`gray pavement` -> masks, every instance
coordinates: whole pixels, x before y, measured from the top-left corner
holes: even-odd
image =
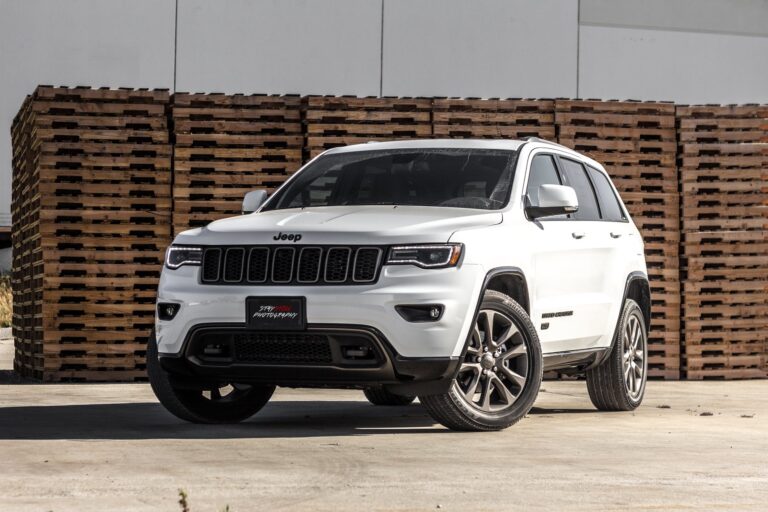
[[[532,413],[516,426],[499,433],[453,433],[435,424],[419,405],[389,408],[371,407],[357,391],[280,389],[266,409],[246,423],[233,426],[201,426],[182,423],[165,412],[156,402],[148,385],[0,385],[0,511],[91,511],[178,510],[177,493],[181,487],[188,493],[192,512],[221,510],[228,504],[232,511],[310,510],[315,511],[526,510],[767,510],[768,494],[768,381],[742,382],[650,382],[644,405],[634,413],[598,413],[591,407],[583,382],[547,382]]]

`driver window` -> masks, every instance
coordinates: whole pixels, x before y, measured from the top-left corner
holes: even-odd
[[[531,166],[526,191],[526,195],[531,206],[539,206],[538,187],[543,184],[551,184],[560,185],[561,183],[553,157],[550,155],[539,154],[534,157]]]

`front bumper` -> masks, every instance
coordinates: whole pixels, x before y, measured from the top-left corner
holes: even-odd
[[[384,266],[378,281],[373,285],[351,286],[232,286],[202,285],[199,281],[199,267],[184,266],[176,270],[163,269],[157,301],[180,303],[180,309],[172,321],[156,320],[156,335],[161,356],[181,356],[187,334],[197,326],[208,324],[245,324],[245,298],[251,296],[262,296],[306,297],[306,315],[308,325],[364,325],[380,333],[397,357],[408,359],[419,358],[457,358],[461,353],[471,325],[485,275],[482,266],[464,264],[457,268],[437,269],[422,269],[409,265]],[[408,322],[396,312],[395,305],[431,304],[444,304],[444,313],[438,321],[419,323]]]
[[[458,357],[424,358],[406,358],[399,355],[381,333],[367,326],[336,325],[308,325],[306,331],[272,332],[267,333],[250,330],[243,324],[202,324],[193,328],[185,337],[181,353],[173,355],[160,354],[160,363],[179,387],[197,388],[219,382],[260,383],[294,387],[383,387],[396,394],[411,395],[425,395],[447,392],[460,363]],[[216,355],[206,351],[212,346],[217,347]]]

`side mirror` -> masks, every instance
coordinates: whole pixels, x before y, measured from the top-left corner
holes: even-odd
[[[578,201],[576,193],[572,187],[560,185],[548,184],[539,185],[538,192],[538,206],[526,206],[526,212],[529,218],[533,219],[550,216],[573,213],[578,210]]]
[[[266,200],[268,195],[265,190],[253,190],[255,191],[248,192],[245,196],[242,205],[242,213],[247,214],[252,213],[260,208]]]

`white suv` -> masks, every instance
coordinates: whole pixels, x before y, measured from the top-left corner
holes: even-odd
[[[358,388],[376,405],[405,405],[418,396],[431,415],[446,427],[462,430],[498,430],[514,424],[532,408],[545,370],[584,374],[594,406],[603,410],[632,410],[642,402],[646,380],[650,297],[642,240],[601,164],[562,146],[535,138],[521,141],[429,140],[362,144],[329,150],[311,161],[268,198],[263,190],[246,195],[243,215],[180,233],[168,250],[159,286],[156,330],[148,345],[148,371],[155,394],[168,410],[187,421],[213,423],[242,421],[265,406],[276,386]]]

